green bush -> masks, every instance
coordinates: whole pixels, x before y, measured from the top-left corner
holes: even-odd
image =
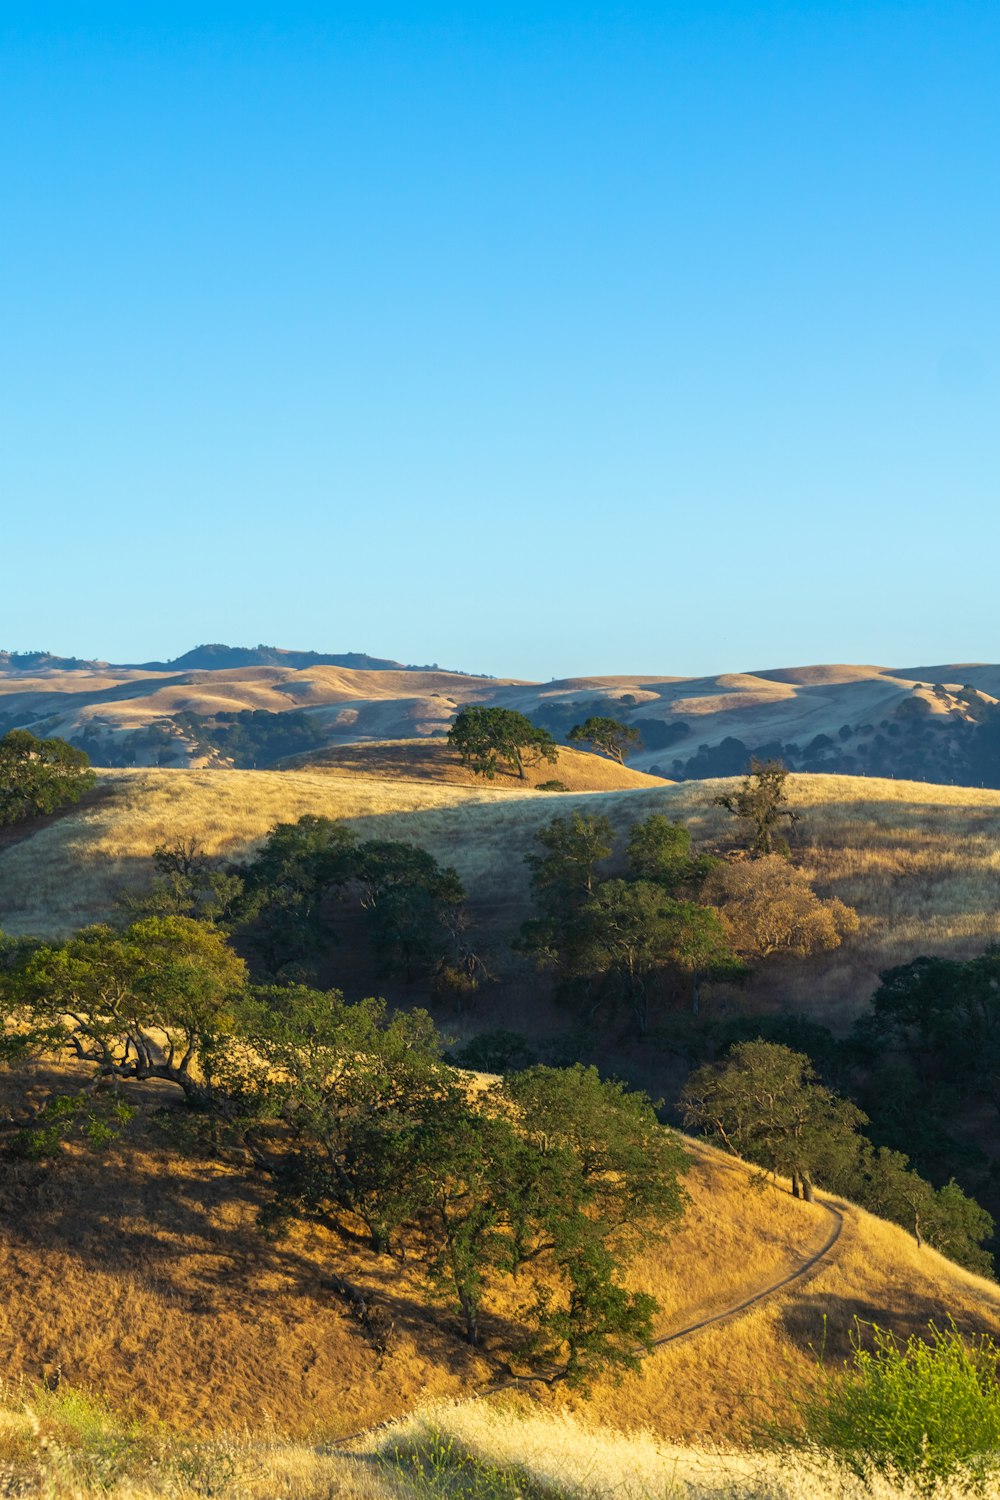
[[[1000,1347],[986,1336],[965,1341],[953,1324],[944,1331],[931,1325],[929,1341],[913,1336],[902,1346],[892,1334],[873,1325],[873,1348],[864,1348],[856,1328],[852,1367],[837,1376],[825,1376],[818,1393],[801,1406],[806,1444],[833,1454],[863,1478],[874,1471],[910,1477],[919,1489],[930,1492],[940,1480],[962,1475],[974,1490],[990,1493],[1000,1473],[1000,1384],[997,1379]]]

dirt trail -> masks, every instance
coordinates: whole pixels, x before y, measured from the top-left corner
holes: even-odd
[[[779,1279],[755,1290],[740,1301],[699,1317],[681,1327],[654,1339],[649,1354],[663,1346],[693,1337],[708,1328],[734,1321],[766,1300],[790,1287],[811,1279],[828,1263],[841,1235],[844,1224],[843,1214],[833,1203],[817,1199],[814,1206],[822,1209],[829,1219],[829,1232],[821,1245],[799,1264]],[[513,1377],[492,1383],[468,1395],[465,1400],[479,1400],[504,1391],[522,1389],[532,1383],[531,1378]],[[396,1418],[377,1426],[333,1440],[329,1446],[337,1447],[361,1440],[400,1419]],[[744,1163],[722,1161],[720,1165],[731,1166],[734,1171],[746,1170]],[[684,1143],[697,1151],[701,1145],[699,1141],[689,1140]],[[648,1351],[635,1351],[645,1357]]]

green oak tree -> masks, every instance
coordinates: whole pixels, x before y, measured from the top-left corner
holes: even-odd
[[[609,716],[591,716],[582,723],[572,727],[567,737],[572,744],[590,744],[596,750],[624,766],[626,756],[641,748],[641,739],[639,730]]]
[[[535,725],[522,713],[497,706],[472,705],[461,710],[448,732],[448,740],[459,752],[463,764],[491,781],[499,771],[515,775],[525,781],[527,768],[543,761],[554,764],[559,757],[556,742],[548,731]]]

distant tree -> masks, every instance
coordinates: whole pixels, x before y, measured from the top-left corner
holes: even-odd
[[[591,716],[581,723],[572,727],[567,737],[570,742],[588,744],[623,766],[627,755],[642,747],[639,730],[609,716]]]
[[[789,771],[777,760],[760,761],[754,758],[738,792],[731,794],[721,794],[713,798],[714,804],[725,808],[745,825],[746,833],[746,848],[754,858],[788,851],[788,843],[777,836],[777,829],[783,819],[795,824],[799,815],[787,806],[786,782]]]
[[[463,763],[487,779],[493,779],[498,771],[507,771],[525,780],[527,767],[543,761],[554,764],[558,758],[558,750],[554,739],[548,731],[535,725],[519,712],[495,706],[469,706],[460,712],[448,733],[448,740],[459,752]]]
[[[59,738],[38,738],[27,730],[13,729],[0,738],[0,826],[55,811],[62,807],[76,803],[96,783],[87,753]]]
[[[806,876],[778,854],[765,854],[756,859],[740,859],[718,863],[707,879],[703,891],[704,897],[720,909],[724,929],[734,951],[749,962],[779,954],[801,958],[838,947],[844,937],[857,930],[860,922],[855,911],[837,899],[821,900],[814,892]]]

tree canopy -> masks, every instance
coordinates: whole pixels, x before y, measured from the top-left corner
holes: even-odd
[[[623,766],[627,755],[641,748],[640,731],[610,716],[592,716],[571,728],[567,737],[570,742],[588,744]]]
[[[448,733],[448,740],[460,753],[462,763],[491,781],[500,770],[525,780],[527,767],[543,762],[554,763],[559,759],[557,745],[552,735],[519,712],[496,706],[473,705],[465,708],[459,713]]]
[[[0,738],[0,826],[56,811],[62,807],[76,803],[95,784],[96,776],[84,751],[59,738],[39,738],[26,730],[15,728]]]
[[[778,829],[783,820],[795,824],[799,815],[787,805],[788,799],[785,787],[788,771],[779,760],[760,761],[754,757],[748,773],[735,793],[717,795],[712,801],[732,813],[743,825],[746,849],[755,858],[788,851],[788,843],[779,836]]]

